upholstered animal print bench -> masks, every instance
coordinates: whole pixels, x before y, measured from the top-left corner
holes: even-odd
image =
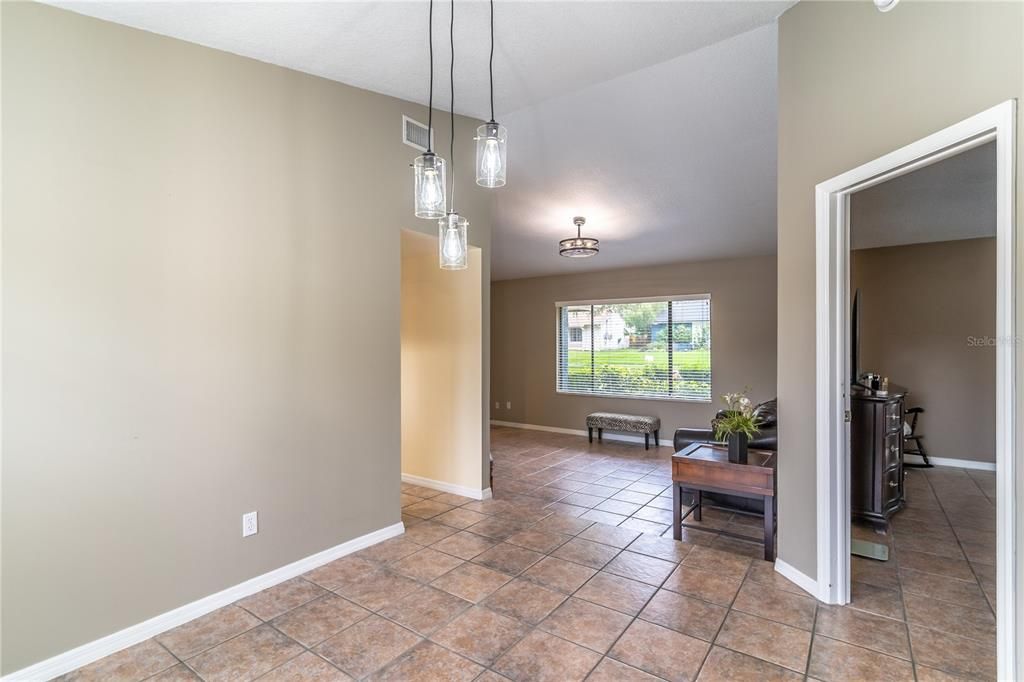
[[[600,412],[589,414],[586,420],[589,441],[593,443],[593,429],[597,429],[599,443],[602,439],[604,429],[638,433],[644,433],[645,450],[649,448],[649,438],[650,434],[655,434],[655,445],[658,445],[658,436],[660,429],[660,418],[655,416],[647,416]]]

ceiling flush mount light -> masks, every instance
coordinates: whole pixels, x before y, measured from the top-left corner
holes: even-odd
[[[428,35],[429,54],[430,66],[428,112],[427,151],[415,159],[412,165],[414,172],[414,212],[416,217],[427,219],[442,219],[446,213],[446,164],[444,159],[436,155],[432,150],[433,129],[432,124],[433,66],[432,25],[433,0],[429,1]]]
[[[462,270],[468,268],[468,248],[467,237],[469,222],[465,217],[459,215],[455,207],[455,170],[453,165],[451,177],[451,210],[439,220],[439,267],[444,270]],[[455,59],[454,44],[454,0],[452,0],[452,10],[450,29],[451,53],[450,81],[451,89],[451,121],[450,158],[454,159],[455,120],[454,115],[454,63]]]
[[[599,240],[597,239],[581,236],[581,229],[585,222],[585,218],[578,216],[573,218],[573,222],[577,227],[577,236],[575,237],[564,239],[559,242],[559,254],[564,257],[575,258],[582,258],[594,256],[599,253]]]
[[[874,3],[877,9],[881,12],[887,12],[891,10],[898,4],[899,0],[874,0]]]
[[[493,58],[494,52],[494,1],[490,0],[490,54],[489,65],[491,118],[489,122],[478,127],[476,138],[476,184],[488,188],[497,188],[506,185],[507,159],[506,155],[507,129],[495,121],[494,116]]]

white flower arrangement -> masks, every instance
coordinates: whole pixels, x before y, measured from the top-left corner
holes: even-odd
[[[739,433],[745,434],[749,440],[759,433],[759,423],[754,414],[753,403],[744,392],[723,394],[722,399],[726,406],[725,415],[715,420],[715,438],[720,441],[726,441],[731,435]]]

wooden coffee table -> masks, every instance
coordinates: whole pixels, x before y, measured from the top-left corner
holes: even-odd
[[[684,519],[692,514],[695,521],[701,521],[702,492],[712,492],[764,500],[764,559],[773,562],[775,553],[776,482],[775,478],[776,452],[764,450],[749,450],[748,464],[729,462],[727,447],[696,442],[672,456],[673,497],[673,537],[680,541]],[[682,494],[684,490],[694,491],[695,503],[684,512],[682,508]],[[725,531],[713,531],[723,535],[749,540],[749,537]],[[688,525],[685,527],[708,531],[706,527]]]

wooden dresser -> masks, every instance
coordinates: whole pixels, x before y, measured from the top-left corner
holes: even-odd
[[[902,508],[904,503],[903,441],[904,401],[907,391],[899,387],[890,385],[889,394],[882,396],[871,390],[855,387],[851,393],[851,496],[852,518],[864,520],[878,524],[886,524],[893,513]]]

